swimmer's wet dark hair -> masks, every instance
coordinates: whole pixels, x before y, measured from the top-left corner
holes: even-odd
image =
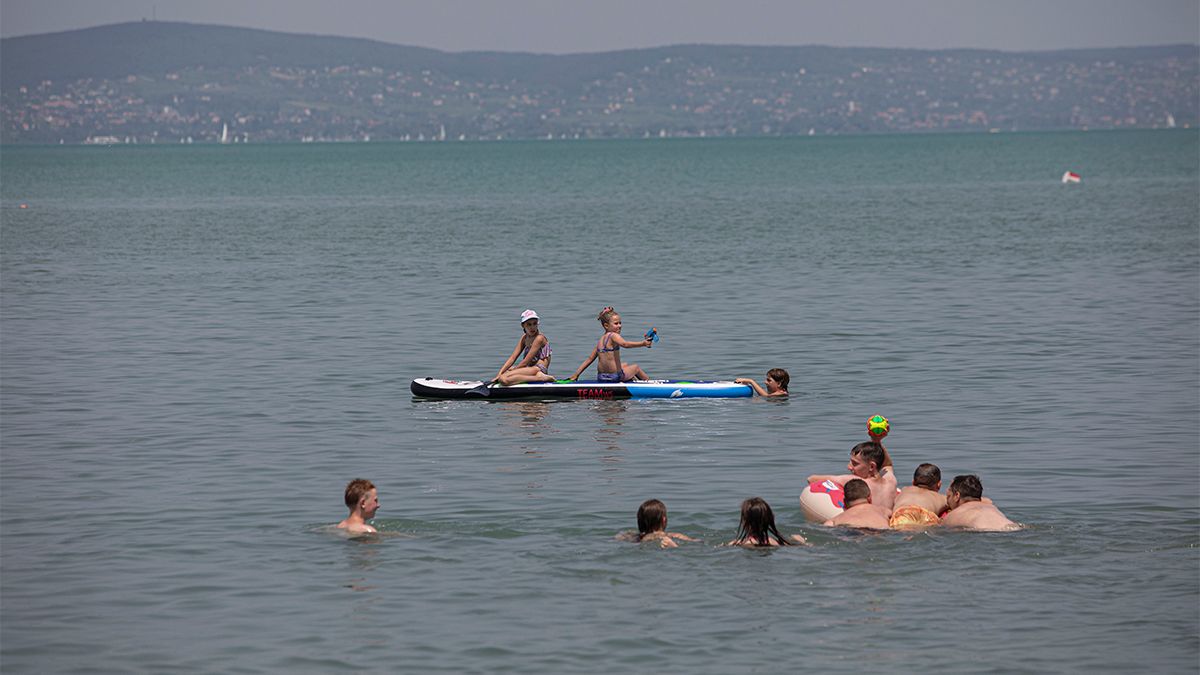
[[[923,463],[918,466],[914,472],[913,485],[933,490],[936,490],[937,486],[941,480],[941,475],[939,467],[930,463]]]
[[[667,521],[667,511],[664,503],[657,499],[650,499],[642,503],[637,511],[638,541],[640,541],[646,536],[656,531],[665,530]]]
[[[961,475],[954,478],[947,492],[955,492],[964,498],[978,500],[982,498],[983,487],[979,478],[975,475]]]
[[[885,455],[883,447],[880,443],[873,441],[868,441],[857,444],[851,449],[851,455],[857,455],[868,461],[874,461],[877,471],[883,469],[886,455]]]
[[[351,509],[356,508],[359,503],[375,486],[370,480],[358,478],[350,481],[345,490],[344,499],[346,506]]]
[[[855,478],[850,480],[843,486],[844,496],[844,505],[849,506],[854,502],[870,498],[871,492],[869,485],[861,479]]]
[[[767,502],[760,497],[755,497],[744,500],[741,506],[741,514],[738,533],[736,538],[739,542],[748,540],[755,545],[770,546],[770,535],[774,535],[780,545],[792,545],[789,541],[780,534],[776,526],[772,509]]]
[[[779,383],[780,387],[783,391],[788,391],[788,385],[790,380],[790,376],[786,370],[781,368],[774,368],[768,371],[767,375]]]

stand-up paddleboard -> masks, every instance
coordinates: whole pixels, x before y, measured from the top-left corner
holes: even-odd
[[[575,381],[535,382],[510,385],[491,384],[484,387],[484,382],[427,378],[414,379],[409,387],[415,396],[443,399],[484,398],[491,399],[616,399],[639,398],[722,398],[751,397],[753,392],[749,386],[729,381],[639,380],[623,382]]]

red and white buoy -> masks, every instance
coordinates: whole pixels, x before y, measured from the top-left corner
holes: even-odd
[[[1072,183],[1081,183],[1081,176],[1074,172],[1070,171],[1066,171],[1063,175],[1061,180],[1063,184]]]

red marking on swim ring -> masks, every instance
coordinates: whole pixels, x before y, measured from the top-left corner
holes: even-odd
[[[825,480],[818,482],[814,482],[809,485],[810,493],[816,494],[820,493],[827,494],[832,503],[839,509],[844,509],[844,491],[842,486],[830,480]]]

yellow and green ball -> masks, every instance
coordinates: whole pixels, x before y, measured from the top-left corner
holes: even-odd
[[[874,415],[867,420],[867,430],[869,435],[874,438],[879,439],[887,435],[890,429],[889,423],[887,419],[880,415]]]

